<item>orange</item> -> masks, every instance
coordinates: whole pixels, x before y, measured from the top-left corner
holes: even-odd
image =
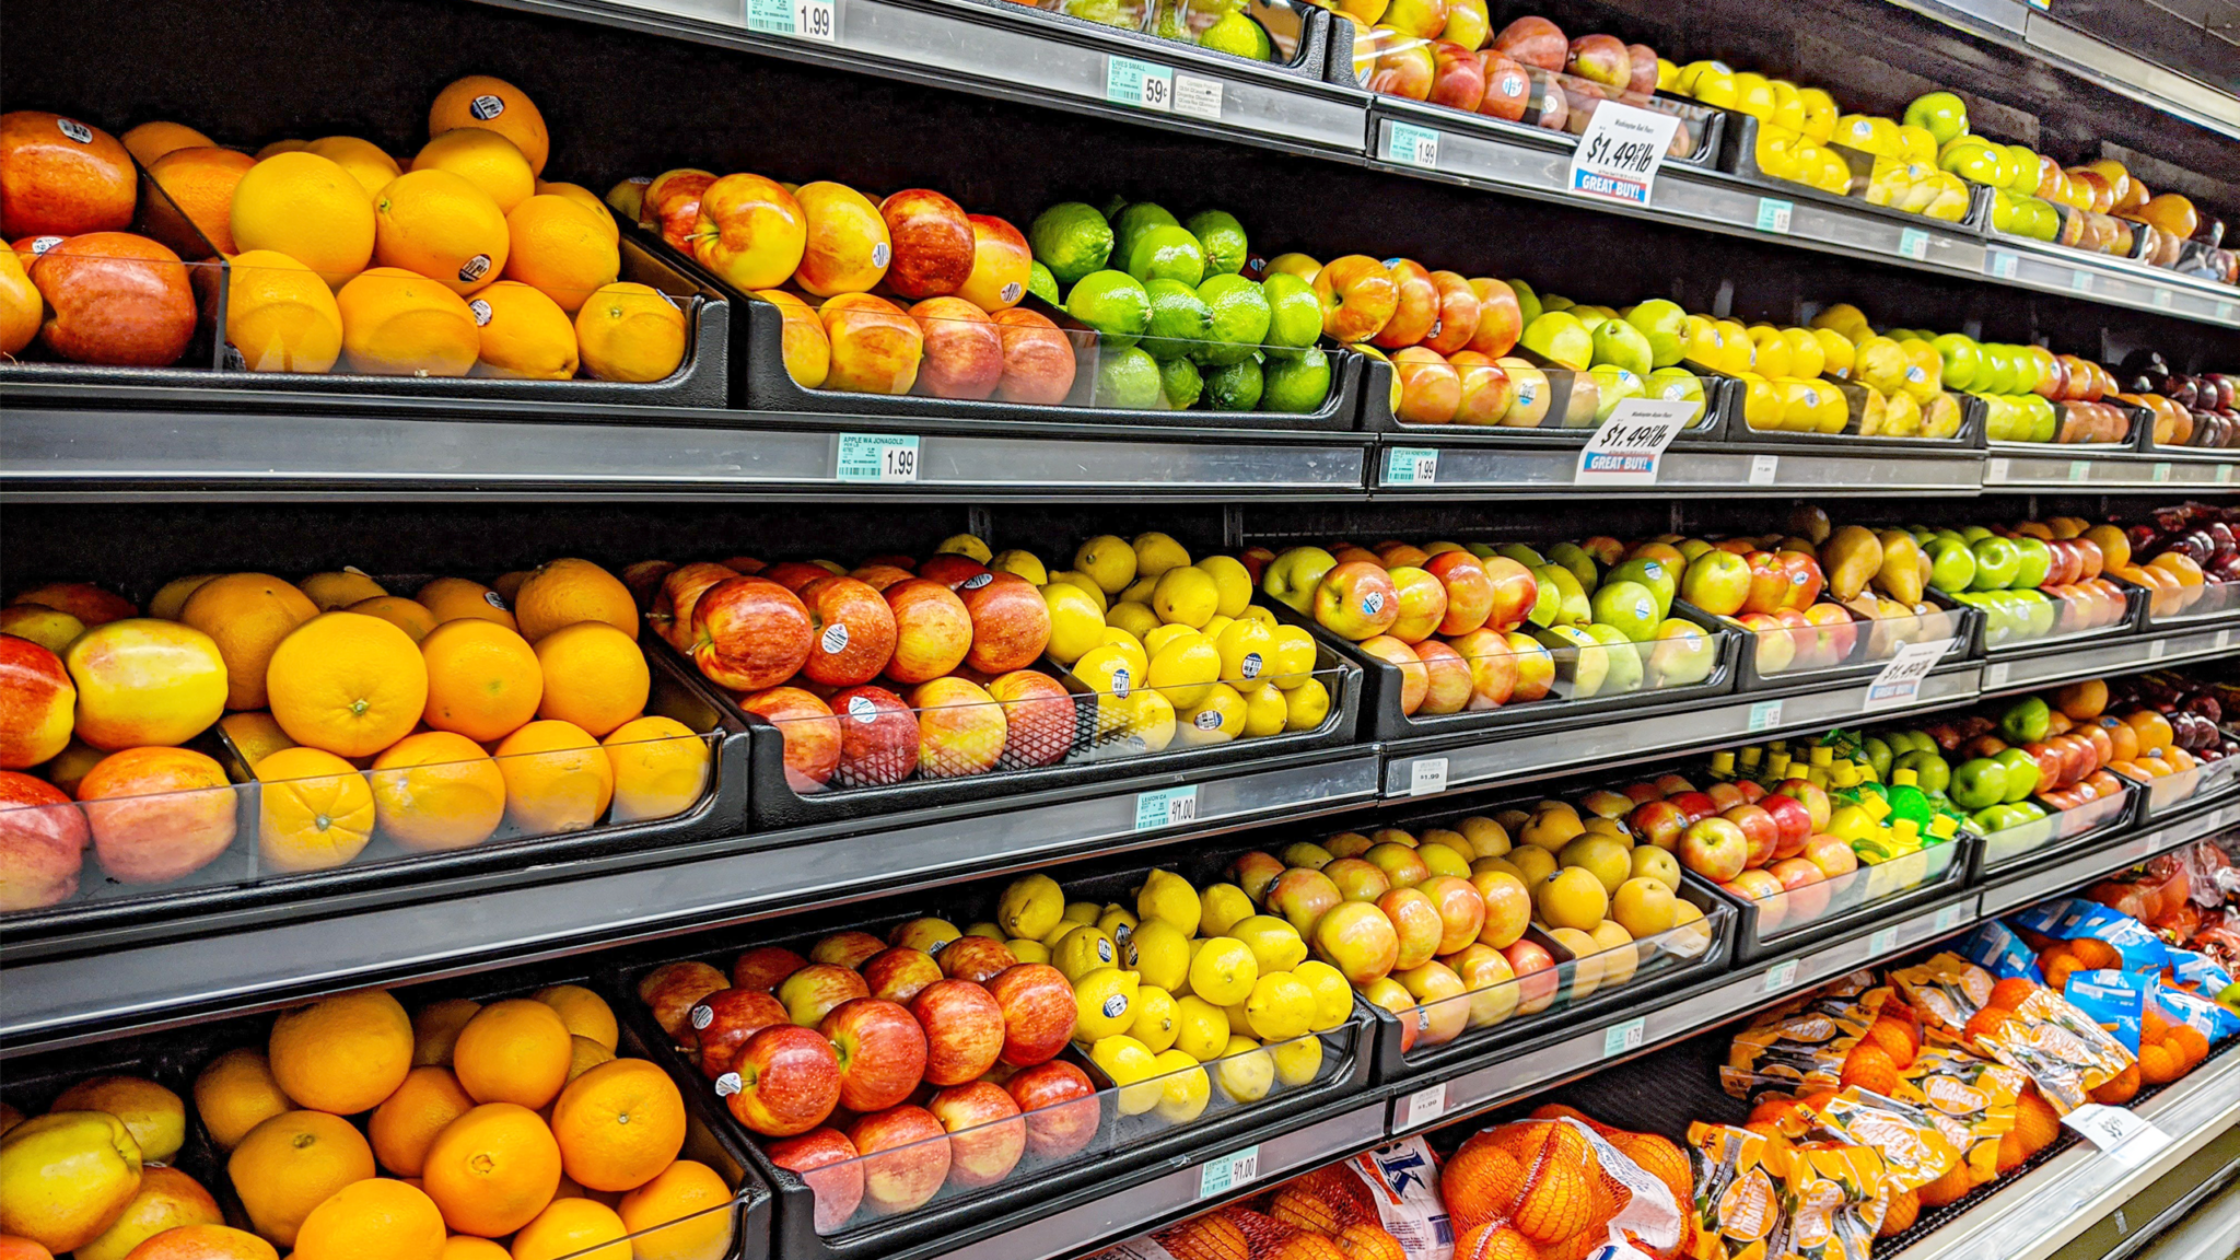
[[[528,1224],[551,1201],[561,1178],[561,1155],[548,1127],[532,1110],[508,1102],[479,1105],[447,1126],[428,1149],[423,1176],[424,1189],[440,1208],[449,1227],[456,1232],[499,1238]]]
[[[540,178],[535,185],[536,196],[552,195],[562,197],[591,212],[609,241],[619,241],[619,229],[611,210],[596,194],[584,186],[567,182],[545,181]]]
[[[1335,1232],[1342,1219],[1337,1209],[1330,1202],[1301,1183],[1295,1182],[1279,1189],[1269,1203],[1268,1214],[1277,1222],[1297,1228],[1327,1234]]]
[[[677,720],[661,716],[646,716],[624,723],[602,741],[614,773],[614,823],[676,816],[698,802],[708,783],[711,758],[708,741]]]
[[[2025,977],[2015,976],[1999,980],[1993,987],[1987,1005],[2012,1011],[2019,1010],[2021,1004],[2037,990],[2039,986]],[[2104,965],[2090,961],[2082,950],[2077,950],[2078,958],[2089,967]],[[2103,944],[2095,940],[2094,945]]]
[[[350,372],[386,375],[465,376],[479,355],[479,331],[464,298],[447,285],[405,269],[387,266],[370,268],[342,286],[336,296],[343,323],[343,346]]]
[[[560,1260],[563,1256],[582,1260],[632,1260],[632,1247],[622,1240],[628,1233],[616,1211],[604,1205],[584,1197],[558,1198],[516,1235],[509,1253],[514,1260]]]
[[[553,1008],[573,1036],[589,1038],[611,1052],[617,1047],[619,1038],[617,1020],[608,1004],[598,994],[580,985],[566,984],[542,989],[533,998]]]
[[[185,1114],[183,1101],[170,1090],[148,1079],[126,1076],[101,1076],[84,1079],[70,1086],[49,1105],[48,1111],[101,1111],[122,1121],[139,1146],[144,1163],[169,1162],[184,1143]]]
[[[226,341],[239,351],[248,370],[263,372],[296,372],[322,374],[331,371],[342,353],[342,319],[334,293],[319,275],[295,259],[275,250],[250,250],[231,259],[227,303]]]
[[[438,1066],[415,1067],[396,1090],[376,1108],[367,1127],[371,1148],[382,1167],[399,1176],[416,1177],[422,1173],[428,1148],[444,1128],[477,1105],[459,1085],[451,1070]]]
[[[1592,1211],[1591,1154],[1583,1136],[1570,1126],[1550,1124],[1532,1145],[1534,1153],[1519,1161],[1525,1173],[1525,1185],[1517,1199],[1513,1222],[1519,1232],[1536,1242],[1556,1242],[1571,1237],[1589,1224]]]
[[[532,643],[577,622],[591,621],[609,624],[634,640],[638,632],[637,605],[626,585],[604,568],[586,559],[562,558],[540,566],[526,577],[512,602],[522,636]]]
[[[338,1115],[352,1115],[372,1109],[397,1089],[410,1069],[413,1044],[411,1023],[401,1005],[386,990],[372,989],[330,997],[283,1013],[275,1020],[267,1051],[275,1081],[301,1107]]]
[[[1532,1243],[1505,1222],[1487,1222],[1468,1231],[1457,1240],[1454,1252],[1455,1260],[1540,1260],[1539,1253]]]
[[[480,360],[475,374],[486,377],[561,380],[574,378],[580,362],[574,326],[567,313],[548,294],[516,280],[506,279],[481,290],[468,305],[479,326]]]
[[[590,375],[601,380],[647,383],[666,379],[682,364],[688,335],[684,313],[675,301],[650,286],[628,281],[601,286],[576,313],[575,325],[582,364]]]
[[[2113,1106],[2118,1106],[2128,1102],[2135,1096],[2141,1085],[2141,1076],[2137,1063],[2128,1065],[2114,1078],[2089,1092],[2092,1101]]]
[[[2181,1053],[2189,1069],[2205,1060],[2209,1047],[2206,1037],[2197,1029],[2190,1024],[2179,1022],[2173,1024],[2165,1038],[2165,1044],[2174,1045]]]
[[[318,608],[297,587],[273,575],[237,572],[203,583],[186,601],[179,620],[210,636],[217,644],[226,665],[228,684],[227,708],[240,710],[266,707],[266,669],[279,643],[297,628],[320,614]]]
[[[164,584],[149,601],[146,616],[166,620],[177,620],[186,601],[199,586],[221,575],[217,574],[194,574],[172,579]]]
[[[497,622],[509,628],[516,628],[516,619],[504,601],[493,589],[467,579],[452,577],[440,577],[431,580],[417,591],[414,598],[433,613],[438,623],[464,619],[477,619]]]
[[[279,1260],[278,1253],[271,1244],[253,1234],[221,1225],[206,1224],[180,1226],[149,1238],[131,1251],[125,1260]]]
[[[212,146],[178,147],[147,164],[149,175],[217,251],[230,256],[238,252],[231,228],[231,209],[236,187],[246,173],[256,165],[256,159],[238,151]]]
[[[516,570],[501,574],[492,580],[491,586],[502,599],[510,602],[516,601],[521,587],[533,573],[529,571]]]
[[[229,218],[232,237],[241,250],[275,250],[307,265],[335,289],[366,268],[373,251],[375,226],[371,204],[354,175],[330,159],[299,150],[264,156],[241,177],[235,188]]]
[[[95,1238],[72,1251],[73,1260],[122,1260],[141,1242],[163,1231],[181,1226],[222,1224],[222,1211],[207,1189],[180,1170],[155,1164],[145,1164],[138,1191],[120,1215]],[[9,1254],[0,1247],[0,1260]]]
[[[398,1180],[365,1180],[343,1188],[312,1211],[301,1226],[292,1260],[440,1260],[447,1233],[441,1212],[423,1191]]]
[[[498,765],[474,742],[454,732],[428,731],[403,738],[375,759],[371,780],[380,831],[400,846],[416,852],[451,850],[478,845],[496,831],[505,814],[507,787]]]
[[[2033,1154],[2049,1145],[2058,1138],[2060,1131],[2060,1114],[2032,1087],[2028,1087],[2017,1100],[2013,1133],[2016,1134],[2027,1152]]]
[[[734,1230],[729,1205],[734,1192],[712,1168],[691,1159],[680,1159],[622,1198],[617,1212],[626,1229],[635,1236],[658,1229],[658,1233],[637,1238],[634,1244],[636,1260],[720,1260],[729,1250]]]
[[[419,644],[428,675],[428,696],[421,720],[435,730],[455,732],[479,743],[497,742],[536,716],[547,685],[538,654],[516,631],[489,620],[467,619],[442,623]]]
[[[485,75],[468,75],[447,85],[437,96],[429,109],[429,136],[434,137],[457,128],[482,128],[504,135],[516,145],[535,174],[541,174],[549,154],[550,143],[546,125],[537,107],[520,89],[501,79]]]
[[[543,698],[537,709],[538,717],[571,722],[595,737],[604,737],[642,714],[650,692],[650,669],[633,635],[600,621],[580,621],[537,639],[533,654],[543,673]]]
[[[1480,1135],[1467,1140],[1441,1172],[1440,1187],[1444,1201],[1457,1221],[1465,1225],[1508,1216],[1522,1185],[1523,1172],[1515,1158]]]
[[[2081,937],[2067,943],[2071,952],[2084,970],[2097,970],[2121,966],[2121,954],[2109,943],[2095,938]],[[2015,977],[2000,981],[1994,988],[1991,1003],[2019,1010],[2019,1000],[2037,987],[2025,979]],[[2015,1001],[2001,1000],[2002,991],[2017,996]]]
[[[553,1008],[532,999],[510,999],[487,1005],[465,1024],[454,1047],[453,1065],[461,1085],[478,1103],[507,1102],[534,1109],[552,1102],[562,1092],[573,1053],[568,1027]]]
[[[361,570],[347,567],[343,569],[311,574],[296,584],[322,612],[336,611],[364,600],[388,594],[381,585]]]
[[[680,1152],[687,1132],[682,1094],[666,1072],[643,1059],[618,1059],[591,1069],[565,1086],[553,1111],[551,1127],[560,1146],[567,1175],[591,1191],[634,1191],[669,1166]]]
[[[381,266],[403,268],[435,280],[464,296],[495,282],[507,264],[509,252],[507,222],[496,201],[481,186],[449,170],[418,167],[385,185],[373,199],[377,227],[374,260]]]
[[[425,710],[428,690],[427,672],[418,646],[401,628],[379,618],[347,611],[323,613],[291,632],[271,655],[266,677],[272,714],[286,732],[299,743],[349,758],[377,754],[409,734]]]
[[[415,1035],[414,1066],[448,1066],[451,1062],[458,1033],[481,1008],[480,1002],[464,998],[441,1000],[427,1005],[414,1014],[412,1020]]]
[[[2174,735],[2171,725],[2161,714],[2150,709],[2141,709],[2125,716],[2124,721],[2134,729],[2142,753],[2157,749],[2166,749],[2174,744]]]
[[[384,595],[370,598],[348,606],[347,610],[381,618],[402,629],[418,644],[439,625],[432,612],[417,601],[402,596]]]
[[[304,149],[335,162],[349,172],[371,198],[401,173],[401,169],[393,157],[373,143],[359,138],[347,136],[330,136],[312,142]]]
[[[1349,1260],[1406,1260],[1406,1252],[1397,1240],[1381,1226],[1371,1222],[1361,1221],[1346,1225],[1334,1235],[1334,1241]]]
[[[2184,1056],[2177,1047],[2167,1042],[2153,1042],[2142,1046],[2137,1062],[2142,1081],[2149,1085],[2167,1084],[2183,1075],[2186,1068]]]
[[[228,1051],[205,1066],[192,1086],[195,1108],[214,1143],[223,1151],[231,1151],[257,1124],[295,1108],[273,1075],[265,1054],[244,1048]]]
[[[13,355],[23,350],[36,337],[43,319],[43,300],[37,288],[29,279],[23,259],[11,249],[0,250],[0,298],[0,354]]]
[[[618,280],[620,264],[616,230],[603,216],[567,197],[549,194],[527,198],[505,215],[505,224],[510,236],[511,253],[505,269],[505,277],[537,287],[572,316],[595,291]]]
[[[1882,1222],[1877,1232],[1877,1237],[1890,1237],[1909,1229],[1916,1221],[1921,1205],[1918,1195],[1912,1190],[1901,1190],[1890,1195]]]
[[[173,151],[194,147],[214,147],[216,142],[200,131],[182,124],[164,121],[150,121],[136,126],[122,133],[119,140],[142,166],[152,167],[164,156]]]
[[[1889,1057],[1895,1067],[1901,1070],[1911,1065],[1918,1053],[1918,1044],[1911,1029],[1900,1021],[1889,1019],[1877,1019],[1867,1031],[1866,1039],[1880,1046]]]
[[[301,152],[308,149],[309,142],[298,139],[283,139],[271,142],[256,152],[255,156],[260,162],[282,153]]]
[[[578,1034],[571,1036],[571,1061],[568,1076],[570,1082],[593,1068],[615,1059],[614,1051],[598,1042]]]
[[[374,1159],[365,1138],[350,1123],[330,1113],[298,1110],[273,1117],[253,1129],[233,1151],[227,1165],[229,1177],[255,1232],[285,1249],[294,1246],[302,1222],[319,1205],[343,1187],[376,1176]]]
[[[505,1248],[487,1239],[466,1235],[454,1235],[446,1240],[440,1260],[510,1260]]]
[[[521,149],[508,137],[491,130],[461,127],[437,135],[427,142],[413,159],[407,174],[436,169],[458,176],[483,191],[497,205],[502,217],[534,194],[535,173]]]
[[[540,720],[520,728],[499,745],[495,759],[505,784],[505,817],[520,835],[539,836],[586,829],[597,824],[611,802],[614,785],[613,769],[603,749],[588,733],[566,721]]]
[[[1250,1260],[1251,1244],[1235,1220],[1220,1212],[1212,1212],[1182,1222],[1157,1234],[1154,1241],[1180,1260]]]

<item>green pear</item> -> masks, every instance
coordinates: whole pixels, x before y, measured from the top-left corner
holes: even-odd
[[[1564,311],[1547,311],[1527,325],[1520,342],[1528,350],[1559,366],[1582,371],[1589,367],[1594,357],[1594,339],[1578,319]]]
[[[1631,323],[1610,318],[1598,324],[1591,331],[1593,363],[1623,368],[1639,376],[1645,376],[1656,367],[1655,357],[1648,337]]]
[[[1582,548],[1571,541],[1557,542],[1547,550],[1546,555],[1549,562],[1559,565],[1570,571],[1583,591],[1591,595],[1599,583],[1599,568],[1593,558]]]

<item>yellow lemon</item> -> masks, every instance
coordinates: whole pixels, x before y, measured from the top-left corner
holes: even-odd
[[[1317,654],[1313,638],[1304,627],[1289,625],[1277,625],[1272,628],[1272,657],[1265,672],[1274,684],[1287,691],[1295,691],[1312,681]]]
[[[1257,962],[1250,949],[1242,942],[1225,938],[1207,940],[1190,963],[1188,977],[1189,987],[1192,993],[1218,1006],[1227,1007],[1245,1000],[1259,978]]]
[[[415,155],[410,170],[440,169],[459,175],[486,192],[504,215],[534,195],[535,173],[521,149],[511,140],[496,132],[474,127],[460,127],[435,136]]]
[[[533,285],[551,297],[562,309],[574,314],[595,291],[618,280],[621,259],[611,223],[602,224],[596,214],[565,197],[547,194],[529,197],[504,216],[511,252],[505,268],[505,277]]]
[[[1024,550],[1012,549],[995,554],[987,564],[992,571],[1015,573],[1038,587],[1045,585],[1049,580],[1046,566],[1032,553]]]
[[[1283,1085],[1294,1087],[1304,1085],[1315,1079],[1321,1067],[1323,1056],[1320,1038],[1308,1036],[1294,1039],[1279,1045],[1270,1046],[1267,1051],[1272,1058],[1276,1077]]]
[[[309,266],[275,250],[248,250],[233,256],[229,266],[226,340],[239,351],[250,371],[324,373],[331,370],[340,357],[343,332],[341,314],[332,289]]]
[[[1247,709],[1246,701],[1234,688],[1219,682],[1209,685],[1199,703],[1178,712],[1177,733],[1185,745],[1196,746],[1228,742],[1239,737],[1244,731]]]
[[[1107,609],[1106,620],[1108,629],[1125,633],[1141,650],[1143,638],[1162,624],[1157,615],[1145,603],[1115,602]],[[1108,633],[1107,640],[1111,642],[1112,636]]]
[[[1235,1102],[1246,1103],[1258,1101],[1270,1092],[1275,1079],[1275,1066],[1269,1055],[1250,1039],[1242,1036],[1231,1036],[1216,1066],[1216,1076],[1224,1093]]]
[[[1063,922],[1079,925],[1094,925],[1101,913],[1101,909],[1096,903],[1086,902],[1068,902],[1061,913],[1061,918]]]
[[[1273,973],[1288,972],[1306,960],[1308,949],[1298,930],[1286,919],[1257,913],[1233,925],[1223,935],[1244,943],[1254,956],[1257,967],[1263,978]]]
[[[980,564],[987,564],[994,556],[988,544],[976,535],[966,533],[951,536],[943,540],[935,549],[935,554],[956,554],[965,556]]]
[[[1154,690],[1142,689],[1126,702],[1129,707],[1126,720],[1127,733],[1142,743],[1146,752],[1164,751],[1172,742],[1179,726],[1175,709],[1165,696]]]
[[[687,330],[683,312],[670,298],[648,285],[622,281],[602,287],[576,312],[575,325],[582,363],[597,379],[641,383],[663,380],[676,371],[685,356]]]
[[[1305,985],[1312,995],[1313,1007],[1309,1022],[1310,1029],[1319,1032],[1337,1027],[1345,1022],[1352,1010],[1352,990],[1342,973],[1329,964],[1316,960],[1299,963],[1291,973],[1293,978]]]
[[[1185,940],[1197,934],[1202,919],[1202,909],[1197,890],[1186,880],[1171,871],[1153,869],[1137,894],[1137,914],[1144,920],[1158,920],[1173,926]]]
[[[1102,611],[1091,596],[1079,587],[1065,583],[1053,582],[1042,586],[1040,592],[1049,612],[1051,631],[1046,651],[1060,663],[1071,665],[1103,641],[1104,620]]]
[[[1092,1043],[1089,1057],[1119,1086],[1118,1105],[1121,1115],[1138,1115],[1152,1110],[1162,1099],[1163,1087],[1157,1079],[1158,1067],[1154,1053],[1133,1037],[1125,1035],[1108,1035]]]
[[[1135,969],[1134,954],[1130,947],[1132,936],[1138,925],[1138,917],[1117,904],[1107,904],[1103,909],[1095,926],[1112,938],[1118,956],[1119,965],[1127,969]]]
[[[1049,948],[1039,940],[1021,939],[1016,938],[1004,941],[1020,963],[1035,963],[1048,964],[1051,955]]]
[[[1225,1051],[1231,1034],[1225,1010],[1194,995],[1185,995],[1175,999],[1177,1036],[1173,1046],[1200,1062],[1206,1062],[1220,1057]]]
[[[1137,555],[1127,541],[1110,534],[1089,539],[1075,553],[1073,568],[1089,576],[1108,596],[1119,594],[1137,578]]]
[[[1090,576],[1077,570],[1062,570],[1049,574],[1049,583],[1069,585],[1082,591],[1092,599],[1101,619],[1109,607],[1109,600],[1106,594]]]
[[[1077,1039],[1092,1041],[1126,1032],[1134,1022],[1134,1000],[1140,987],[1139,976],[1110,966],[1087,973],[1076,981],[1077,1022],[1075,1035]]]
[[[510,279],[492,285],[473,296],[468,305],[478,324],[480,335],[480,361],[475,374],[479,376],[557,380],[573,379],[579,364],[575,330],[569,317],[545,292]]]
[[[228,222],[236,244],[241,251],[273,250],[300,261],[320,275],[334,289],[365,269],[375,248],[376,225],[371,203],[358,179],[334,161],[308,152],[292,151],[259,160],[236,184]]]
[[[1169,535],[1159,532],[1147,532],[1136,537],[1130,545],[1136,557],[1136,571],[1138,576],[1156,578],[1173,569],[1191,564],[1191,558],[1187,550]]]
[[[1271,667],[1275,646],[1275,636],[1267,627],[1253,619],[1233,620],[1212,639],[1220,659],[1220,680],[1240,690],[1255,689],[1275,671]]]
[[[1253,585],[1249,572],[1241,562],[1233,557],[1224,555],[1213,555],[1199,560],[1194,566],[1214,578],[1219,595],[1217,613],[1233,618],[1243,616],[1250,605]]]
[[[1284,1041],[1303,1036],[1311,1029],[1316,1012],[1316,995],[1310,987],[1289,973],[1264,974],[1258,979],[1245,1004],[1250,1028],[1254,1036],[1265,1042]]]
[[[1052,965],[1078,984],[1084,976],[1095,970],[1114,967],[1119,962],[1117,949],[1109,935],[1092,924],[1079,924],[1068,929],[1052,947]]]
[[[1134,1020],[1127,1032],[1156,1054],[1167,1052],[1177,1039],[1176,1003],[1169,992],[1157,986],[1140,985],[1134,1003]]]
[[[1206,1073],[1190,1055],[1171,1049],[1154,1056],[1162,1090],[1161,1099],[1155,1109],[1160,1118],[1172,1124],[1186,1124],[1196,1119],[1206,1108],[1210,1095],[1210,1083]]]
[[[1012,881],[1000,894],[995,919],[1009,936],[1039,940],[1062,921],[1065,907],[1061,889],[1054,879],[1042,874],[1031,874]]]
[[[1149,684],[1164,694],[1187,722],[1190,716],[1183,712],[1203,704],[1220,676],[1221,660],[1215,647],[1201,637],[1174,640],[1151,657],[1148,673]],[[1237,726],[1242,725],[1242,701],[1237,701]]]
[[[1285,693],[1286,703],[1285,729],[1293,732],[1313,730],[1322,726],[1329,712],[1330,701],[1327,689],[1320,680],[1308,678],[1303,684]]]
[[[373,143],[356,137],[344,136],[330,136],[311,142],[303,151],[327,158],[349,172],[365,191],[369,198],[377,196],[379,191],[403,172],[392,156]]]
[[[1200,632],[1186,625],[1171,623],[1157,626],[1143,637],[1143,645],[1146,652],[1153,657],[1172,643],[1201,637]]]
[[[1135,954],[1134,967],[1145,984],[1171,992],[1182,988],[1187,982],[1190,938],[1171,923],[1155,918],[1140,923],[1131,935],[1130,943]]]

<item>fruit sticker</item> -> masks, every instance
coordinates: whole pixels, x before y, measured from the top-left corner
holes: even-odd
[[[1383,596],[1381,592],[1372,590],[1365,593],[1360,602],[1360,607],[1364,615],[1374,617],[1380,614],[1383,606]]]
[[[473,283],[479,281],[491,271],[491,257],[487,254],[476,254],[468,259],[458,268],[457,275],[459,280],[464,283]]]
[[[474,98],[469,106],[469,111],[473,117],[480,121],[490,121],[505,113],[505,103],[501,97],[493,94],[484,94]]]
[[[478,327],[486,327],[489,323],[492,316],[492,308],[486,300],[478,298],[469,302],[468,306]]]
[[[837,654],[846,648],[850,640],[850,634],[847,625],[843,623],[835,623],[825,629],[819,640],[820,649],[827,654]],[[861,701],[864,697],[855,697],[854,700]]]
[[[94,138],[94,132],[84,124],[70,118],[57,118],[58,129],[67,137],[78,144],[91,144]]]
[[[849,699],[846,706],[851,718],[860,724],[868,724],[876,720],[878,713],[878,706],[866,696],[856,695]]]

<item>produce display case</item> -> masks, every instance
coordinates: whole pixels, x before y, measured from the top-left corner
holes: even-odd
[[[2090,850],[2132,822],[2142,794],[2138,787],[2119,775],[2115,777],[2125,785],[2122,793],[2101,797],[2068,810],[2048,809],[2046,815],[2018,826],[1978,834],[1970,882],[1978,882],[2011,874],[2070,853]]]
[[[1664,162],[1677,169],[1715,169],[1727,120],[1719,110],[1667,92],[1641,92],[1603,86],[1567,73],[1520,65],[1525,81],[1503,91],[1504,100],[1521,99],[1521,108],[1514,119],[1483,112],[1472,112],[1393,94],[1378,93],[1375,106],[1394,117],[1404,116],[1425,126],[1563,153],[1573,152],[1596,107],[1607,101],[1675,117],[1680,120]],[[1387,30],[1380,32],[1379,55],[1431,43]],[[1376,153],[1372,157],[1408,159],[1395,154]],[[1340,64],[1333,60],[1333,76]]]
[[[2198,762],[2194,767],[2143,780],[2134,778],[2120,771],[2110,771],[2129,788],[2127,794],[2136,799],[2136,810],[2131,820],[2134,825],[2143,827],[2188,807],[2227,796],[2240,784],[2240,759],[2224,757],[2214,761]]]
[[[1511,399],[1501,418],[1479,422],[1420,423],[1401,419],[1393,410],[1395,369],[1389,361],[1364,358],[1361,398],[1361,429],[1445,444],[1581,447],[1609,417],[1605,410],[1599,419],[1588,408],[1599,410],[1600,388],[1592,374],[1554,366],[1519,349],[1511,353],[1532,364],[1540,380],[1523,380],[1508,372]],[[1675,438],[1671,449],[1686,450],[1707,447],[1728,437],[1739,422],[1743,382],[1708,370],[1684,369],[1694,376],[1704,404],[1699,414]]]
[[[1931,216],[1919,210],[1902,209],[1889,198],[1876,200],[1869,196],[1877,158],[1872,154],[1831,141],[1821,145],[1843,162],[1850,175],[1846,191],[1839,194],[1817,186],[1771,175],[1759,165],[1760,136],[1770,126],[1755,116],[1735,110],[1721,110],[1724,120],[1723,141],[1718,158],[1718,169],[1775,193],[1840,207],[1852,213],[1864,212],[1927,228],[1934,226],[1950,231],[1979,231],[1987,221],[1993,190],[1983,185],[1965,184],[1962,211],[1957,217]],[[1894,200],[1906,200],[1901,189]],[[1934,161],[1924,165],[1935,170]],[[1924,206],[1935,200],[1923,199]]]
[[[1174,58],[1184,49],[1309,81],[1347,82],[1330,74],[1333,67],[1350,65],[1352,28],[1332,12],[1292,0],[1253,0],[1240,10],[1266,33],[1272,49],[1268,60],[1253,58],[1202,45],[1197,38],[1219,15],[1212,11],[1191,14],[1184,20],[1192,38],[1182,40],[1159,35],[1160,6],[1147,0],[1117,0],[1109,5],[1051,0],[1023,6],[1014,0],[920,0],[927,9],[966,8],[985,11],[989,19],[1056,39],[1134,46],[1153,59]]]
[[[1908,644],[1947,639],[1955,641],[1938,663],[1940,668],[1967,660],[1973,620],[1981,615],[1971,608],[1933,609],[1930,613],[1870,618],[1857,614],[1848,622],[1792,627],[1752,629],[1731,618],[1706,613],[1678,599],[1673,607],[1686,608],[1689,618],[1718,626],[1741,639],[1736,659],[1738,692],[1797,688],[1806,685],[1835,685],[1872,679]],[[1826,603],[1815,607],[1843,607]]]
[[[2121,437],[2109,440],[2089,440],[2081,436],[2041,442],[2004,439],[1987,440],[1986,447],[1993,455],[2045,459],[2073,458],[2080,456],[2126,455],[2137,449],[2142,433],[2151,434],[2153,416],[2146,408],[2114,403],[2100,405],[2113,408],[2125,422]],[[2082,434],[2083,430],[2077,403],[2065,400],[2056,404],[2056,433]]]
[[[1952,390],[1944,393],[1958,409],[1958,427],[1944,438],[1865,431],[1880,428],[1872,410],[1877,402],[1858,384],[1823,379],[1807,383],[1810,389],[1831,391],[1841,397],[1844,417],[1840,428],[1829,429],[1836,417],[1831,406],[1826,413],[1826,424],[1811,430],[1790,427],[1786,422],[1776,427],[1752,427],[1744,417],[1744,403],[1738,398],[1727,435],[1732,442],[1751,445],[1774,444],[1795,448],[1800,455],[1885,454],[1925,457],[1985,449],[1986,409],[1981,399]]]
[[[1872,864],[1863,862],[1852,872],[1754,901],[1687,872],[1684,879],[1719,898],[1737,912],[1733,961],[1746,965],[1811,943],[1853,933],[1875,922],[1895,919],[1905,911],[1954,894],[1968,881],[1980,840],[1964,831],[1948,842],[1931,845]]]
[[[2060,601],[2049,595],[2051,617],[2041,625],[2001,610],[1995,605],[1976,605],[1977,618],[1970,627],[1971,638],[1967,646],[1967,659],[1991,659],[2032,654],[2091,637],[2099,638],[2128,636],[2139,628],[2146,592],[2133,588],[2121,591],[2121,617],[2092,624],[2074,601]],[[1951,596],[1932,588],[1924,595],[1930,602],[1952,610],[1965,606]]]
[[[2219,624],[2240,617],[2240,583],[2222,582],[2150,590],[2120,576],[2110,578],[2141,601],[2140,624],[2141,632]]]

